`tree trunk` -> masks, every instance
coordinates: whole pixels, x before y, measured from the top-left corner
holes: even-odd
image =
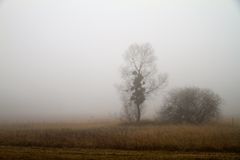
[[[136,122],[140,122],[141,115],[140,106],[141,105],[137,105],[137,117]]]

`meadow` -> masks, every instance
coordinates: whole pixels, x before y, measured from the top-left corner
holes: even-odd
[[[75,123],[50,123],[16,124],[2,124],[0,127],[0,159],[32,159],[36,159],[36,157],[41,157],[49,159],[125,159],[147,159],[177,159],[207,159],[240,159],[240,125],[227,122],[218,122],[201,125],[177,124],[163,124],[151,122],[145,122],[138,124],[129,124],[110,121],[112,122],[97,122]]]

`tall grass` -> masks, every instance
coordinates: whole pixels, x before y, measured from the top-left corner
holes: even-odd
[[[54,125],[30,125],[24,125],[24,127],[20,125],[10,126],[2,126],[0,130],[0,145],[7,146],[28,146],[35,147],[33,146],[46,147],[66,147],[89,148],[127,149],[136,150],[160,150],[193,151],[225,151],[240,152],[240,127],[222,124],[212,124],[196,126],[192,125],[177,125],[153,124],[140,125],[123,124],[99,125],[92,125],[90,128],[87,124],[85,125],[69,125],[65,124],[61,126],[59,123],[57,127]]]

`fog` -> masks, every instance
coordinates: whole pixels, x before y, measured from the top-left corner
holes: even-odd
[[[119,116],[122,106],[119,94],[115,86],[121,82],[120,69],[124,62],[123,55],[131,43],[151,43],[157,57],[158,71],[169,75],[168,87],[162,90],[149,101],[145,116],[154,114],[159,108],[160,98],[172,88],[179,87],[194,86],[211,89],[220,95],[224,100],[222,107],[222,114],[230,116],[240,115],[240,71],[240,2],[236,0],[180,0],[118,0],[22,0],[0,0],[0,121],[31,121],[76,120],[98,118],[113,118]]]

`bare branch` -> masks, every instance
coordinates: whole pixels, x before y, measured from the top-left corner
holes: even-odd
[[[155,63],[156,57],[154,56],[154,52],[150,44],[146,43],[141,45],[135,44],[131,45],[126,52],[125,56],[126,64],[122,69],[122,77],[125,81],[122,86],[122,94],[124,94],[124,108],[129,111],[125,111],[127,115],[131,113],[135,120],[138,121],[140,120],[142,111],[145,105],[143,105],[144,101],[145,101],[147,96],[166,86],[167,79],[167,75],[161,75],[156,76],[157,72],[156,64]]]

